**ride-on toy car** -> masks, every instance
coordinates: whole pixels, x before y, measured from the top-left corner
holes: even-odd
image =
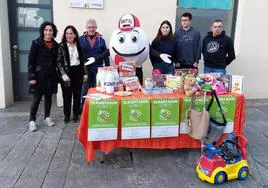
[[[204,147],[204,152],[200,159],[196,169],[198,176],[202,181],[206,181],[213,184],[221,184],[228,180],[237,179],[241,180],[245,180],[251,174],[250,169],[247,162],[247,154],[246,150],[247,140],[244,136],[240,135],[235,135],[234,133],[230,133],[220,146],[219,148],[215,148],[213,144],[209,144]]]

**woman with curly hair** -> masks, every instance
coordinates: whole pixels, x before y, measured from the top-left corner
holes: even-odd
[[[57,93],[57,76],[56,71],[57,61],[58,43],[54,39],[57,34],[57,28],[53,23],[49,22],[44,22],[40,27],[39,31],[40,33],[40,37],[32,41],[30,52],[28,58],[28,78],[30,86],[28,91],[33,94],[33,98],[31,106],[30,115],[29,130],[32,132],[37,130],[36,120],[36,116],[40,102],[44,95],[44,124],[50,127],[55,125],[55,124],[50,117],[51,106],[52,100],[52,94]]]

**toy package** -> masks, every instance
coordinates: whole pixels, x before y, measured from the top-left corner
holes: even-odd
[[[165,87],[166,76],[168,75],[164,74],[153,74],[152,77],[154,85],[154,87]]]
[[[244,94],[244,87],[243,83],[244,79],[244,76],[234,75],[232,75],[232,85],[231,92],[234,93],[240,94]]]

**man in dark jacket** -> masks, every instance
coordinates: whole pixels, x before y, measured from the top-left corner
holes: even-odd
[[[191,26],[192,15],[187,12],[181,15],[181,28],[177,29],[175,33],[175,38],[177,42],[177,53],[178,61],[180,61],[176,63],[175,68],[197,68],[198,66],[198,61],[200,60],[201,56],[201,37],[200,32],[196,30],[192,27]]]
[[[86,23],[86,27],[87,31],[81,36],[79,37],[79,41],[82,48],[85,56],[89,61],[85,64],[88,68],[88,82],[83,83],[82,92],[82,96],[86,95],[87,93],[88,88],[96,87],[96,76],[98,71],[98,67],[109,66],[110,66],[109,58],[109,54],[106,45],[105,41],[100,34],[96,31],[97,29],[97,25],[95,20],[93,19],[89,19]],[[82,101],[81,106],[82,109],[83,105],[84,100],[80,100]]]
[[[225,36],[225,31],[223,31],[222,21],[220,20],[214,20],[212,24],[211,31],[212,32],[208,32],[208,35],[204,38],[202,51],[204,58],[204,73],[218,72],[219,73],[226,74],[226,67],[235,59],[235,55],[234,46],[232,39],[226,35]]]

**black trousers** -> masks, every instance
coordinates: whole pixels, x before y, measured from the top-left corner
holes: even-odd
[[[96,77],[98,72],[98,68],[96,67],[90,67],[88,70],[88,79],[86,83],[85,81],[82,85],[82,89],[80,104],[80,112],[82,112],[83,107],[85,99],[83,98],[82,97],[86,95],[87,95],[88,90],[89,88],[93,88],[96,87]]]
[[[137,76],[139,80],[141,85],[143,85],[143,71],[142,67],[138,68],[140,67],[136,67],[136,76]]]
[[[68,83],[61,83],[62,92],[63,98],[63,106],[65,119],[68,120],[70,119],[71,111],[71,107],[72,97],[73,99],[73,118],[76,119],[77,119],[79,114],[80,108],[80,101],[81,91],[82,87],[83,79],[80,66],[74,66],[70,68],[70,73],[68,73],[68,75],[71,81],[67,84]]]
[[[30,116],[30,121],[34,121],[36,120],[36,116],[38,109],[39,105],[43,95],[44,95],[44,99],[45,99],[44,103],[44,107],[45,115],[44,116],[45,118],[50,116],[51,107],[52,101],[52,93],[50,94],[42,94],[38,93],[33,95],[33,100],[31,105]]]

